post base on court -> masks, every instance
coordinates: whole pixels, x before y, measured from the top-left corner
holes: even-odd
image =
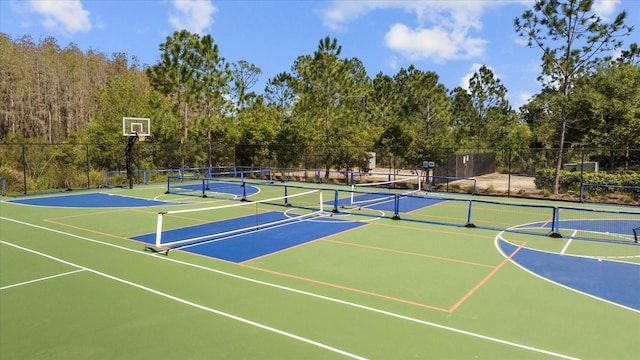
[[[159,248],[152,246],[145,246],[144,251],[149,252],[156,254],[160,254],[163,255],[168,256],[169,248]]]

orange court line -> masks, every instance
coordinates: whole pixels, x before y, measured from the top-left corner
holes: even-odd
[[[524,242],[516,249],[497,266],[478,283],[449,309],[448,308],[448,312],[452,313],[460,306],[473,294],[492,277],[507,263],[511,260],[513,256],[523,248],[527,244]]]
[[[131,240],[129,238],[111,234],[98,231],[73,225],[60,222],[57,221],[53,219],[44,219],[45,222],[47,222],[79,230],[85,231],[96,234],[113,238],[118,239]]]
[[[69,218],[79,217],[90,216],[99,215],[129,210],[130,209],[123,208],[119,208],[117,209],[103,210],[95,212],[76,214],[67,215],[63,216],[50,218],[52,220],[64,219]]]
[[[441,260],[451,262],[477,266],[483,267],[494,268],[494,266],[492,265],[483,264],[466,261],[452,258],[448,258],[431,255],[398,250],[367,245],[340,241],[327,239],[322,239],[323,241],[352,246],[366,248],[383,251],[426,258]]]
[[[368,291],[331,283],[299,276],[262,268],[252,266],[245,263],[239,263],[239,265],[247,268],[290,278],[304,281],[353,292],[376,297],[425,308],[445,312],[450,312],[449,310],[442,308],[395,297],[390,296]]]

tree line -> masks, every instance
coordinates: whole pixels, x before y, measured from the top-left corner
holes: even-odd
[[[412,65],[393,74],[368,74],[359,58],[344,58],[338,39],[329,37],[321,38],[314,53],[298,56],[289,69],[269,79],[263,93],[257,93],[254,88],[261,73],[259,66],[245,61],[228,62],[211,35],[194,34],[186,30],[176,31],[159,44],[160,60],[151,66],[140,66],[136,58],[123,53],[108,55],[94,51],[81,52],[73,43],[63,49],[52,36],[36,41],[27,35],[15,40],[0,32],[0,142],[71,143],[122,143],[120,119],[125,116],[152,118],[153,136],[146,141],[180,144],[216,143],[261,145],[278,144],[274,147],[244,146],[237,157],[248,159],[268,150],[280,163],[294,165],[302,152],[310,148],[319,155],[326,169],[367,164],[367,148],[376,148],[403,159],[405,164],[418,167],[424,159],[436,159],[452,149],[509,149],[516,156],[531,148],[560,149],[556,169],[559,174],[564,146],[628,149],[640,149],[640,51],[635,43],[624,49],[622,39],[634,29],[625,25],[626,11],[607,24],[593,13],[591,0],[541,0],[514,21],[514,31],[542,54],[541,91],[519,109],[513,109],[506,96],[508,90],[488,66],[481,66],[470,79],[468,88],[447,89],[440,81],[438,74]],[[192,162],[205,164],[206,154],[196,155]],[[106,159],[100,166],[110,167]]]

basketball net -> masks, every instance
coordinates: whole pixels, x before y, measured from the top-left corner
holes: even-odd
[[[146,139],[146,133],[142,131],[136,131],[135,133],[138,138],[139,141],[145,141]]]

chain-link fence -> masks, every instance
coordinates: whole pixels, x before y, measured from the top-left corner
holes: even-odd
[[[228,144],[211,142],[193,143],[157,143],[149,140],[135,143],[132,150],[132,167],[134,171],[134,184],[164,182],[168,173],[205,172],[219,166],[241,166],[245,168],[270,168],[273,174],[281,179],[348,184],[358,173],[358,180],[377,174],[428,174],[422,166],[424,160],[434,161],[435,166],[429,175],[446,179],[447,183],[472,178],[477,182],[476,193],[534,197],[546,195],[554,189],[550,179],[557,164],[559,149],[438,149],[420,157],[373,146],[341,146],[326,144],[315,146],[304,146],[296,144]],[[29,194],[38,192],[93,188],[104,186],[125,186],[127,179],[124,143],[107,143],[103,144],[0,144],[0,177],[4,179],[7,195]],[[561,167],[566,174],[560,184],[560,191],[564,193],[580,193],[582,184],[591,182],[629,187],[640,187],[640,149],[602,149],[568,148],[563,150]],[[611,174],[619,176],[612,181]]]

